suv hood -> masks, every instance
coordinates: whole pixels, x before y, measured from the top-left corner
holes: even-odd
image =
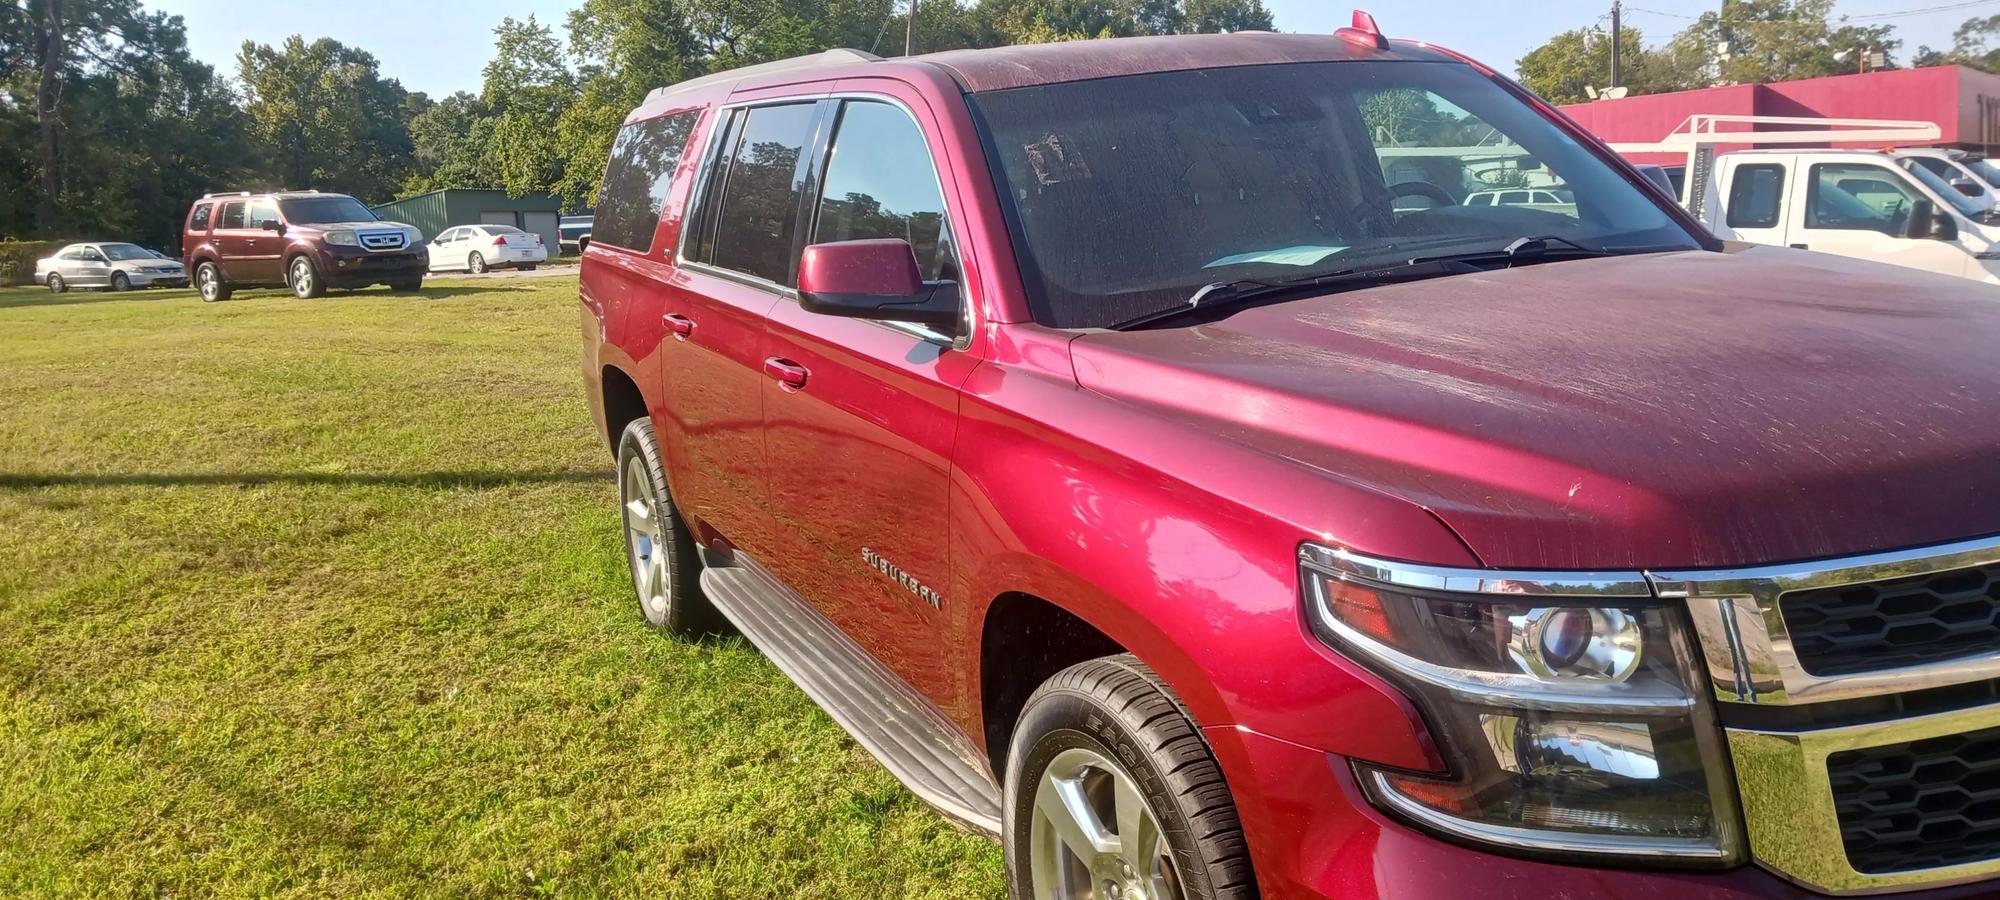
[[[1077,378],[1089,390],[1191,420],[1192,425],[1432,510],[1489,566],[1534,569],[1722,567],[1855,554],[2000,532],[2000,291],[1973,282],[1817,254],[1758,247],[1731,253],[1695,252],[1560,262],[1362,290],[1253,309],[1202,327],[1083,335],[1071,343]]]
[[[379,220],[332,223],[309,223],[291,226],[295,229],[306,229],[321,232],[340,230],[396,230],[413,227],[399,222]]]

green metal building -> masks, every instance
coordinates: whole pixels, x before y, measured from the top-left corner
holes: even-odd
[[[450,227],[477,224],[506,224],[540,235],[553,256],[558,246],[558,220],[562,214],[563,200],[547,194],[529,194],[513,198],[500,189],[442,189],[370,207],[380,218],[412,225],[420,229],[427,241]]]

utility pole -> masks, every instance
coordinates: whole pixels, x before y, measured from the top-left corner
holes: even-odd
[[[904,56],[914,56],[915,37],[917,17],[919,0],[910,0],[910,7],[906,22],[906,34]]]
[[[1616,88],[1622,86],[1621,47],[1621,0],[1613,0],[1610,13],[1611,29],[1610,72],[1610,88]]]

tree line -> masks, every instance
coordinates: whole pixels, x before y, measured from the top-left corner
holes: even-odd
[[[1881,53],[1880,64],[1868,63],[1869,69],[1900,67],[1902,43],[1891,24],[1858,23],[1832,17],[1834,0],[1725,0],[1719,8],[1697,15],[1661,45],[1649,46],[1641,29],[1626,27],[1619,32],[1622,84],[1633,94],[1657,93],[1741,83],[1763,83],[1857,72],[1874,53]],[[1523,85],[1555,103],[1575,103],[1590,99],[1588,88],[1608,87],[1612,38],[1599,25],[1562,32],[1522,57],[1517,64]],[[1970,19],[1958,28],[1950,48],[1919,47],[1908,59],[1910,65],[1962,64],[2000,72],[2000,15]]]
[[[902,52],[907,0],[581,0],[561,23],[506,19],[496,24],[493,58],[483,68],[481,90],[436,98],[404,88],[368,51],[329,39],[290,38],[272,45],[245,41],[229,73],[193,57],[182,18],[145,8],[141,0],[0,0],[0,239],[87,237],[130,240],[177,250],[179,223],[192,200],[210,191],[312,188],[350,193],[372,204],[445,187],[500,187],[516,195],[551,191],[576,208],[591,207],[612,139],[622,119],[651,89],[723,69],[844,46],[892,55]],[[918,52],[1092,37],[1271,29],[1274,23],[1260,0],[923,0],[914,37]]]

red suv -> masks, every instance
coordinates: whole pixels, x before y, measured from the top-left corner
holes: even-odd
[[[1724,247],[1589,134],[1490,69],[1426,44],[1386,41],[1360,16],[1338,35],[1214,34],[1024,46],[879,61],[851,50],[711,76],[654,92],[617,134],[581,276],[584,365],[594,415],[616,454],[627,554],[645,620],[669,632],[699,631],[724,615],[914,792],[956,821],[1001,837],[1017,898],[1736,898],[1908,891],[1991,895],[2000,866],[2000,548],[2000,293],[1969,282],[1779,248]],[[1464,204],[1495,185],[1562,193],[1557,207]]]
[[[238,287],[287,287],[299,298],[319,297],[329,288],[352,289],[383,283],[400,292],[419,289],[429,262],[420,233],[414,226],[379,220],[366,206],[351,196],[314,191],[265,193],[208,194],[191,207],[184,228],[182,246],[184,261],[204,301],[227,300]]]

